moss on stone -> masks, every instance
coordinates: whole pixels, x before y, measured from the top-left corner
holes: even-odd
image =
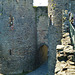
[[[51,0],[53,1],[55,0]]]
[[[53,10],[55,10],[55,7],[53,7]]]
[[[2,14],[3,13],[0,13],[0,17]]]
[[[33,8],[37,8],[39,6],[33,6]]]

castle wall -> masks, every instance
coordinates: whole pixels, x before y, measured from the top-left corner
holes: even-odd
[[[35,8],[35,13],[36,13],[36,25],[37,25],[37,55],[36,56],[38,58],[38,60],[36,60],[38,64],[41,64],[45,62],[47,57],[46,52],[47,53],[47,50],[48,50],[47,48],[48,48],[48,8],[47,7],[37,7],[37,8]],[[45,46],[44,46],[45,45]],[[44,47],[44,48],[43,48]]]
[[[35,11],[32,5],[32,2],[34,1],[30,0],[0,0],[0,9],[1,7],[0,14],[0,20],[1,18],[0,23],[0,50],[2,53],[1,59],[2,61],[2,67],[1,69],[2,73],[7,74],[22,73],[20,72],[32,70],[35,68],[35,63],[36,47],[36,33],[37,29],[36,31],[35,16]]]
[[[71,9],[72,13],[75,13],[75,0],[71,0]]]
[[[48,61],[49,71],[49,75],[54,75],[55,66],[56,62],[56,47],[59,43],[60,45],[61,37],[61,32],[62,28],[61,30],[62,26],[62,9],[64,9],[63,4],[64,6],[64,1],[58,0],[48,0],[48,14],[49,20],[48,18],[49,24],[49,29],[48,36],[49,50],[49,56]]]
[[[64,6],[64,10],[69,10],[69,4],[71,0],[63,0]]]
[[[47,38],[48,34],[48,8],[46,7],[37,7],[36,10],[36,18],[37,32],[37,48],[41,47],[41,46],[46,44],[47,46],[48,44],[48,36]]]
[[[20,73],[24,71],[29,71],[35,69],[35,68],[37,65],[36,63],[40,62],[38,57],[39,53],[39,49],[42,45],[46,45],[49,46],[49,62],[48,62],[50,67],[49,68],[49,75],[54,75],[54,72],[56,60],[56,45],[59,44],[60,44],[61,34],[62,16],[62,9],[66,9],[67,11],[69,8],[69,4],[67,3],[71,0],[62,0],[64,1],[58,0],[49,0],[48,3],[48,13],[47,11],[47,7],[41,7],[33,8],[33,0],[0,0],[0,63],[2,66],[0,65],[0,72],[7,74]],[[73,2],[75,1],[72,1],[72,3],[74,6]],[[40,60],[42,60],[42,56],[41,58]],[[73,8],[73,6],[71,7]],[[75,9],[71,9],[73,10]]]

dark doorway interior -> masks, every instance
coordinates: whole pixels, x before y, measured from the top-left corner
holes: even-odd
[[[48,55],[48,47],[46,45],[42,45],[39,50],[39,56],[40,64],[44,63],[47,59],[48,58],[47,53]]]

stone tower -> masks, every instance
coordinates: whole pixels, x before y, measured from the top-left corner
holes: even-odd
[[[70,2],[71,6],[71,12],[75,14],[75,0],[70,0],[71,4]]]
[[[0,68],[0,73],[9,74],[13,74],[20,73],[24,71],[26,71],[33,70],[35,67],[35,63],[36,47],[36,31],[35,18],[35,14],[34,10],[35,11],[32,5],[33,1],[34,0],[0,0],[0,61],[1,67],[0,65],[1,70]]]
[[[62,9],[69,10],[69,8],[73,8],[74,4],[75,1],[73,0],[55,0],[48,0],[48,16],[47,13],[47,8],[34,8],[33,5],[33,0],[0,0],[0,73],[9,74],[14,74],[21,73],[25,71],[30,71],[34,69],[35,69],[36,65],[36,60],[38,61],[37,58],[39,50],[39,47],[41,51],[42,49],[41,47],[45,45],[49,47],[49,57],[48,61],[49,67],[49,75],[54,75],[54,72],[56,60],[56,45],[59,44],[60,44],[62,24]],[[41,59],[39,61],[42,60],[42,57],[41,56],[43,55],[42,52],[38,58],[41,57]],[[71,4],[72,2],[72,6],[69,5]],[[69,2],[71,1],[71,3]],[[48,38],[47,36],[48,34]],[[48,42],[49,40],[49,44]],[[37,49],[38,47],[38,51]],[[44,61],[40,61],[42,62]]]
[[[48,35],[49,39],[48,37],[49,45],[49,57],[48,61],[49,67],[49,75],[54,75],[54,71],[56,62],[56,47],[59,43],[60,44],[61,37],[62,23],[62,9],[64,9],[64,5],[63,7],[64,3],[64,0],[60,1],[62,0],[48,0],[48,13],[49,21],[48,19],[49,23],[49,31]]]

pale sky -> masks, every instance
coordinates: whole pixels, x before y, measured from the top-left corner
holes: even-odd
[[[48,6],[48,0],[33,0],[33,6]]]

